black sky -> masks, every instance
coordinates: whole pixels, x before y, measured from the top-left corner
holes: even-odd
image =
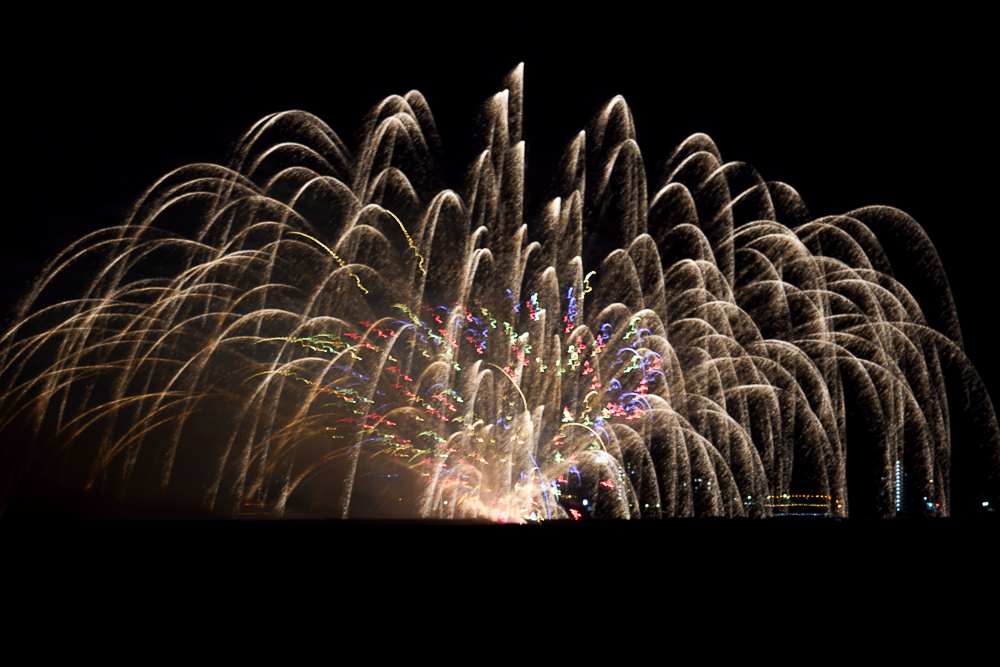
[[[260,117],[279,110],[304,109],[326,121],[350,146],[363,114],[386,96],[420,89],[433,110],[449,164],[466,165],[472,156],[469,140],[476,110],[518,63],[524,61],[525,123],[529,188],[539,198],[561,150],[610,97],[622,94],[631,107],[648,172],[694,131],[711,135],[725,159],[749,162],[767,179],[787,182],[802,195],[815,218],[873,204],[892,205],[909,213],[928,231],[948,273],[969,355],[995,396],[1000,378],[992,347],[996,294],[993,219],[985,164],[995,144],[985,92],[996,85],[988,71],[986,44],[960,20],[937,16],[875,21],[870,17],[821,16],[807,22],[760,14],[730,21],[711,13],[638,15],[606,5],[597,13],[541,22],[505,9],[470,8],[468,16],[398,15],[374,6],[365,11],[313,14],[278,10],[209,23],[193,14],[122,26],[85,13],[46,33],[38,48],[47,58],[23,54],[11,73],[7,145],[9,214],[2,251],[2,306],[5,312],[46,260],[84,233],[119,222],[132,201],[161,175],[190,162],[223,162],[228,147]]]

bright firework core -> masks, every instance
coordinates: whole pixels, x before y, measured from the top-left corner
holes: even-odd
[[[669,157],[662,181],[649,190],[629,108],[617,97],[567,146],[554,183],[556,193],[537,220],[525,221],[520,66],[484,107],[482,147],[459,190],[444,189],[434,168],[443,159],[433,116],[420,92],[387,98],[366,117],[364,140],[353,155],[325,123],[302,111],[275,114],[259,121],[236,146],[229,167],[201,164],[181,167],[150,187],[120,227],[95,232],[65,251],[37,281],[0,346],[0,438],[4,441],[1,513],[27,512],[44,495],[69,490],[113,504],[173,508],[219,516],[484,518],[504,522],[587,518],[948,515],[952,447],[969,446],[982,463],[984,492],[995,493],[1000,436],[992,406],[963,352],[952,298],[932,245],[916,222],[898,210],[874,206],[814,221],[792,187],[763,179],[744,163],[726,163],[708,136],[692,135]],[[914,260],[938,287],[929,316],[897,280],[878,238],[885,234],[908,243]],[[952,422],[974,422],[981,444],[952,443]],[[52,303],[49,295],[64,284],[75,285],[76,300]],[[955,394],[975,397],[960,414],[948,402]]]

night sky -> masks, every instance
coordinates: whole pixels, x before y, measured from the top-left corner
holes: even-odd
[[[244,16],[230,24],[209,25],[198,17],[168,18],[154,25],[81,29],[93,16],[47,34],[40,48],[59,57],[27,59],[13,72],[7,135],[9,215],[2,246],[0,307],[6,313],[44,263],[82,234],[120,222],[131,203],[162,174],[191,162],[224,162],[227,150],[255,121],[272,112],[301,108],[323,119],[353,148],[362,116],[385,97],[418,89],[427,98],[441,134],[448,168],[457,176],[473,158],[471,137],[476,110],[519,62],[524,62],[524,130],[527,147],[528,219],[541,203],[561,150],[611,97],[622,94],[632,111],[653,194],[657,166],[686,136],[703,131],[714,140],[725,160],[750,162],[766,180],[781,180],[799,191],[815,218],[874,204],[892,205],[914,216],[934,241],[950,280],[968,355],[996,397],[1000,374],[992,347],[995,295],[992,195],[982,163],[993,154],[995,141],[988,123],[986,42],[974,38],[939,40],[958,31],[958,22],[935,16],[893,23],[834,18],[797,26],[768,15],[721,25],[716,17],[611,15],[576,16],[556,25],[502,12],[478,27],[435,16],[401,16],[390,21],[387,9],[369,12]]]

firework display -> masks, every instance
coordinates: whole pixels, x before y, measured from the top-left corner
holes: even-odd
[[[984,490],[996,487],[1000,435],[991,402],[964,353],[951,294],[933,246],[916,222],[896,208],[870,207],[815,220],[790,186],[764,180],[748,164],[726,163],[707,135],[690,136],[669,156],[662,181],[649,184],[629,107],[617,97],[566,148],[544,213],[526,221],[521,67],[484,106],[481,150],[454,191],[440,181],[441,145],[429,105],[417,91],[381,101],[365,119],[362,145],[353,153],[321,119],[297,110],[260,119],[235,146],[229,165],[192,164],[169,173],[144,192],[122,225],[90,234],[63,252],[36,281],[0,345],[0,514],[27,511],[40,495],[67,488],[113,504],[178,508],[220,517],[477,518],[508,522],[601,518],[949,515],[952,448],[967,445],[982,462]],[[879,238],[907,244],[913,264],[937,287],[933,301],[919,304],[896,278]],[[961,419],[976,424],[977,444],[952,442],[952,426]],[[79,298],[55,302],[49,295],[71,286]],[[956,391],[968,410],[954,413]]]

